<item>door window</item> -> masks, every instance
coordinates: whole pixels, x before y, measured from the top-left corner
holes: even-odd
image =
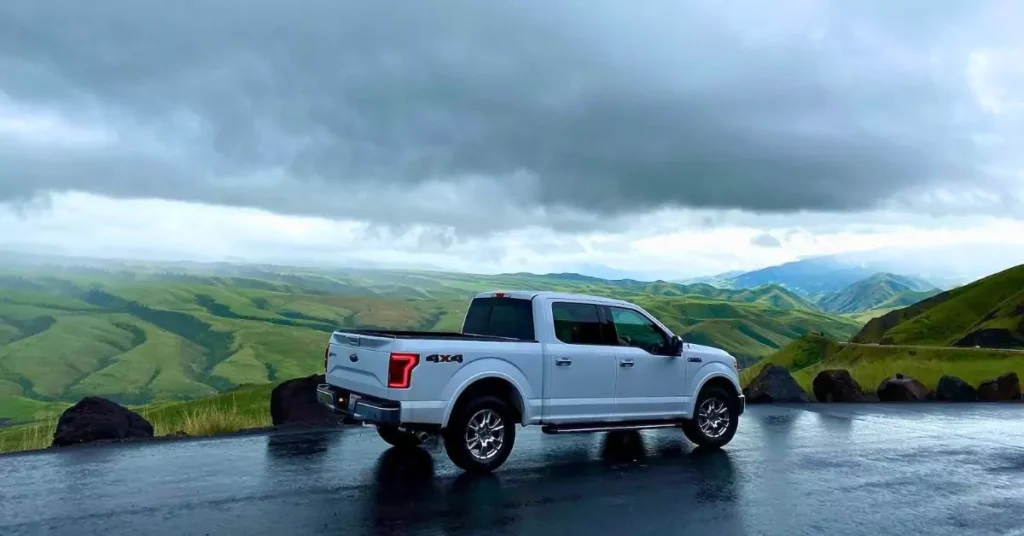
[[[564,302],[554,302],[552,306],[555,334],[558,340],[567,344],[598,345],[606,344],[602,336],[602,327],[597,306],[589,304]]]
[[[636,311],[619,307],[609,307],[612,321],[614,326],[619,345],[636,347],[656,355],[668,355],[671,347],[670,340],[667,334],[652,321]]]

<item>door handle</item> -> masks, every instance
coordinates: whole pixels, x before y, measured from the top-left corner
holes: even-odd
[[[629,368],[633,367],[635,363],[634,364],[634,360],[630,359],[628,360],[624,360],[620,361],[620,367]]]
[[[556,366],[571,366],[572,360],[571,358],[564,357],[562,358],[557,358],[555,361]]]

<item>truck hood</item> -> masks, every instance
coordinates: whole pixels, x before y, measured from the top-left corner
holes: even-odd
[[[709,357],[713,356],[724,357],[734,357],[726,351],[715,347],[691,343],[685,343],[684,350],[700,354]]]

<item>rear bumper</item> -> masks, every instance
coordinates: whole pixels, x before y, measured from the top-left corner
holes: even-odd
[[[399,426],[401,422],[401,406],[399,402],[383,400],[339,388],[329,384],[319,384],[316,393],[318,402],[334,412],[360,422],[390,426]]]

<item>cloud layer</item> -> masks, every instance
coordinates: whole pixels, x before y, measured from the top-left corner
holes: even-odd
[[[1016,123],[982,105],[968,72],[976,50],[1008,46],[1008,17],[1023,10],[1007,2],[923,2],[674,2],[655,0],[639,5],[608,1],[537,3],[502,1],[399,2],[269,1],[176,2],[108,1],[100,3],[14,1],[0,5],[0,200],[23,199],[45,192],[75,190],[124,198],[158,198],[260,208],[281,213],[361,220],[394,227],[421,223],[452,227],[423,238],[442,245],[461,235],[536,225],[573,230],[616,224],[636,214],[667,208],[732,209],[760,213],[866,210],[893,205],[944,211],[964,210],[957,199],[926,203],[950,188],[979,200],[967,211],[1019,210],[1020,177],[1004,149]],[[983,80],[1007,82],[991,72]]]

